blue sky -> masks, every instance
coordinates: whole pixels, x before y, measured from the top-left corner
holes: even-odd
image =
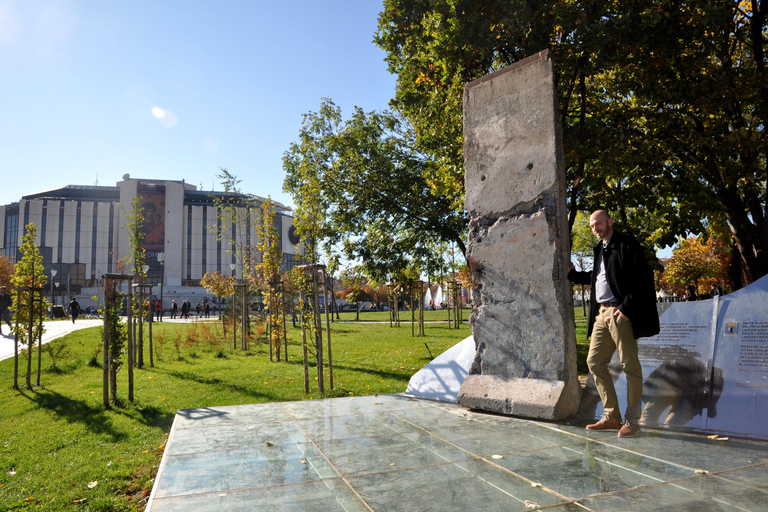
[[[242,190],[292,205],[291,197],[283,192],[282,155],[297,138],[303,113],[319,109],[322,97],[332,98],[347,117],[356,105],[367,111],[384,109],[394,93],[395,77],[387,71],[383,52],[372,43],[382,2],[369,0],[185,1],[0,0],[0,205],[15,202],[26,194],[68,185],[114,185],[126,172],[135,178],[181,179],[208,190],[217,185],[215,176],[221,166],[240,177]]]

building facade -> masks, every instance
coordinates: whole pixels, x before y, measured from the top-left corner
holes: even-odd
[[[36,242],[42,255],[52,293],[61,296],[68,294],[78,296],[78,300],[99,287],[102,274],[120,272],[121,261],[130,261],[129,229],[125,227],[133,199],[138,196],[144,211],[144,247],[147,257],[149,284],[158,285],[162,282],[168,297],[166,308],[170,303],[170,298],[180,294],[205,294],[198,284],[204,274],[218,271],[226,275],[238,275],[234,247],[256,246],[257,236],[252,222],[244,228],[239,223],[226,220],[219,205],[241,205],[245,199],[255,199],[260,205],[262,198],[199,190],[183,181],[138,179],[126,175],[114,186],[70,186],[23,196],[19,202],[0,207],[0,252],[13,260],[20,258],[21,239],[28,224],[35,224],[38,235]],[[273,201],[276,208],[274,223],[279,236],[285,271],[293,266],[298,240],[294,234],[290,209]],[[251,213],[245,207],[235,207],[240,219],[247,219]]]

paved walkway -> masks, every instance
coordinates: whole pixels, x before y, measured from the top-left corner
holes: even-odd
[[[587,432],[583,423],[533,421],[470,411],[460,406],[395,395],[361,397],[182,410],[177,413],[147,510],[165,512],[272,510],[289,511],[445,511],[488,510],[521,511],[539,509],[558,511],[768,511],[768,443],[739,440],[712,440],[705,436],[646,429],[639,438],[618,439],[615,432]]]
[[[74,324],[69,320],[44,321],[44,325],[45,331],[42,338],[42,343],[44,344],[56,339],[76,330],[92,327],[99,325],[103,325],[103,320],[97,319],[78,319]],[[6,324],[2,324],[2,336],[0,336],[0,361],[14,356],[14,338],[9,332],[10,330]]]

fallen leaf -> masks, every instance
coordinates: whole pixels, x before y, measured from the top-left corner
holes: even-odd
[[[14,476],[16,475],[16,471],[14,470],[12,470],[8,472],[9,477],[10,476]]]
[[[26,501],[29,502],[35,501],[35,498],[33,497],[28,497],[27,496]]]
[[[265,441],[264,444],[269,447],[274,446],[274,443],[267,441]]]
[[[395,465],[394,461],[393,463],[390,463],[390,466],[394,466]]]
[[[79,503],[84,502],[88,499],[87,498],[84,498],[80,499],[74,500],[74,503]]]
[[[504,458],[503,455],[501,455],[495,454],[490,457],[493,459],[502,459]]]
[[[98,484],[98,482],[96,481],[92,481],[86,486],[90,489],[95,488]]]
[[[150,450],[146,450],[141,453],[146,454],[149,452],[149,451]]]
[[[531,486],[537,488],[542,487],[542,484],[537,482],[531,482]]]
[[[164,450],[166,445],[164,444],[163,444],[158,447],[159,452]]]
[[[697,469],[696,468],[695,473],[704,475],[708,475],[709,473],[709,471],[707,470]]]
[[[222,497],[226,497],[227,495],[228,494],[222,493],[217,496]]]
[[[539,508],[539,504],[538,504],[535,502],[527,500],[525,500],[524,503],[528,508]]]
[[[303,464],[307,464],[308,461],[306,459],[302,459],[300,462]]]
[[[252,430],[256,428],[255,426],[252,426],[247,428],[250,430]]]

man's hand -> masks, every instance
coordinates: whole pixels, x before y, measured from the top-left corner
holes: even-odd
[[[629,321],[629,318],[625,315],[617,308],[616,308],[613,314],[615,318],[616,317],[621,317],[622,320]]]

